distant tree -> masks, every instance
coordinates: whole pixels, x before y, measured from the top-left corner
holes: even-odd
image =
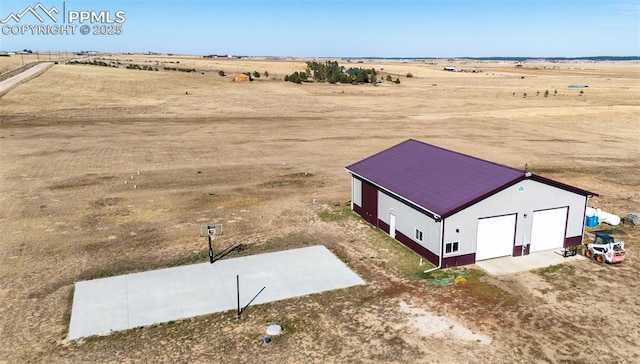
[[[406,76],[408,78],[412,78],[413,76],[413,74],[411,73],[407,73]]]
[[[321,63],[314,61],[306,62],[306,69],[302,72],[296,72],[288,77],[289,82],[309,82],[311,80],[318,82],[328,82],[332,84],[338,83],[349,83],[354,84],[375,82],[377,73],[374,69],[352,68],[348,69],[339,65],[337,61],[328,61]]]
[[[289,75],[285,75],[284,80],[285,82],[289,82],[290,80]]]
[[[264,72],[264,76],[267,77],[269,77],[269,75],[268,71],[265,70]]]
[[[539,93],[541,92],[537,91],[536,94],[536,96],[539,96]]]
[[[579,96],[581,96],[585,93],[583,92],[585,91],[581,90],[580,89]]]
[[[556,88],[554,91],[554,96],[556,96],[558,92]]]
[[[389,82],[392,82],[393,80],[391,76],[392,75],[387,75],[385,80]]]
[[[223,70],[219,70],[221,71],[218,71],[219,76],[225,76],[225,72]]]
[[[397,79],[393,82],[396,84],[400,84],[400,82],[399,78],[395,78]]]
[[[368,83],[368,78],[365,72],[356,72],[355,75],[354,83]]]
[[[256,71],[254,71],[252,75],[253,75],[254,78],[260,78],[260,73]]]
[[[527,93],[526,92],[523,94],[523,98],[526,98],[527,97]]]
[[[546,91],[545,89],[544,97],[548,97],[549,93],[549,92],[548,88]]]

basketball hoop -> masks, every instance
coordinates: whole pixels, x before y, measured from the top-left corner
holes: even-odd
[[[200,237],[205,237],[212,236],[211,233],[213,229],[213,235],[223,235],[223,225],[220,223],[209,223],[207,224],[201,224],[200,227]]]
[[[209,259],[210,263],[214,263],[215,259],[213,249],[213,241],[216,235],[223,235],[223,225],[219,223],[215,224],[200,224],[200,237],[207,237],[208,242],[209,254]]]

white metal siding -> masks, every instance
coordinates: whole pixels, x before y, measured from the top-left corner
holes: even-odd
[[[440,253],[440,238],[441,222],[435,222],[435,220],[407,205],[381,192],[378,192],[378,218],[390,225],[389,216],[392,212],[395,216],[395,222],[396,232],[400,232],[437,255]],[[415,239],[415,229],[417,228],[423,232],[423,241],[421,242]]]
[[[362,206],[362,182],[358,179],[354,177],[352,177],[352,204],[354,204],[358,206]],[[353,205],[352,208],[353,210]]]
[[[516,214],[489,218],[478,219],[477,230],[477,243],[476,260],[481,260],[512,255],[515,235]]]
[[[460,249],[458,255],[470,254],[476,252],[477,232],[476,225],[479,218],[517,213],[518,217],[516,221],[516,245],[522,245],[523,240],[527,245],[531,238],[533,215],[534,211],[568,206],[569,210],[565,237],[582,236],[584,220],[584,208],[587,197],[532,180],[524,180],[497,193],[445,219],[444,230],[444,241],[460,241]]]
[[[533,214],[533,218],[531,238],[531,244],[530,251],[533,252],[554,249],[563,247],[565,234],[567,208],[560,208],[551,210],[535,211]]]

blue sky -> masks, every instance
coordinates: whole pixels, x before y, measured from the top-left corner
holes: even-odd
[[[123,35],[79,35],[79,23],[75,35],[32,35],[20,32],[20,25],[42,25],[32,14],[27,14],[18,22],[12,19],[0,25],[0,50],[68,51],[95,50],[109,52],[152,52],[195,54],[227,54],[259,56],[334,57],[464,57],[520,56],[535,57],[640,56],[640,2],[636,0],[389,0],[185,0],[179,1],[157,0],[124,1],[84,0],[65,0],[65,10],[109,12],[113,19],[115,11],[125,11],[126,20],[121,24]],[[38,0],[0,0],[0,21],[37,4]],[[56,6],[62,18],[63,0],[39,0],[46,9]],[[44,24],[53,25],[63,24],[47,20]],[[94,31],[94,24],[86,22]]]

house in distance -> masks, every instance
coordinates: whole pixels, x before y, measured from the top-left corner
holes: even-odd
[[[520,170],[410,139],[345,168],[351,176],[351,208],[365,220],[385,232],[437,266],[448,267],[471,264],[477,261],[506,256],[518,256],[536,252],[582,244],[585,212],[588,200],[594,193]]]

